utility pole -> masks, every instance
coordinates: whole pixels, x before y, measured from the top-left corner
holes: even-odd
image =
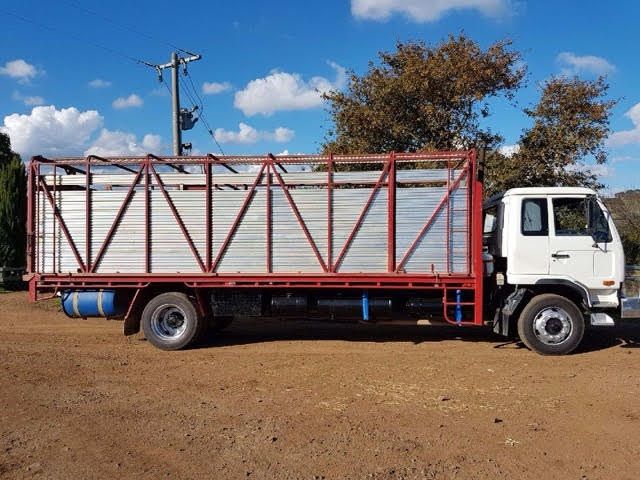
[[[173,137],[173,155],[182,156],[182,137],[180,127],[180,110],[179,87],[179,58],[177,52],[172,52],[171,56],[172,74],[172,115]]]
[[[181,64],[185,65],[190,62],[202,59],[201,55],[190,54],[190,57],[180,57],[177,52],[172,52],[170,63],[159,65],[146,64],[155,68],[158,73],[159,80],[162,81],[162,71],[165,69],[172,69],[172,121],[173,143],[173,154],[176,156],[181,156],[183,147],[181,129],[187,130],[193,127],[193,123],[187,128],[183,124],[182,119],[184,112],[180,109],[179,86],[179,68]]]

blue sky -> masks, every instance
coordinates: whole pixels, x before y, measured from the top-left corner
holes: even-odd
[[[621,99],[612,116],[609,166],[598,170],[610,191],[640,187],[640,79],[640,65],[637,61],[636,44],[640,2],[629,0],[603,3],[599,1],[493,0],[326,0],[319,2],[240,0],[233,2],[192,0],[174,10],[175,2],[150,1],[6,0],[0,6],[3,27],[0,31],[0,128],[11,134],[15,148],[23,154],[71,155],[156,152],[167,153],[171,146],[170,99],[152,69],[133,62],[129,57],[155,63],[167,62],[173,45],[203,54],[203,59],[189,65],[190,76],[203,101],[206,117],[226,153],[315,152],[330,125],[316,91],[344,86],[344,69],[362,73],[380,50],[391,50],[397,40],[418,39],[433,43],[461,30],[485,46],[508,36],[522,53],[529,69],[528,84],[516,98],[520,107],[532,105],[539,96],[538,83],[561,72],[592,78],[605,72],[611,85],[610,97]],[[515,143],[528,122],[519,108],[500,101],[494,103],[489,125],[504,136],[506,145]],[[219,151],[201,124],[183,135],[200,152]],[[183,95],[184,107],[190,101]],[[190,82],[183,76],[183,86]]]

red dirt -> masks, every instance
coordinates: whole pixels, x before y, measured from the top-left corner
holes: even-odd
[[[124,338],[120,322],[68,319],[51,303],[29,304],[24,293],[0,294],[0,478],[232,478],[517,479],[636,479],[640,468],[640,345],[640,326],[590,331],[580,352],[566,357],[542,357],[482,330],[424,327],[344,325],[297,322],[238,323],[194,349],[178,352],[161,352],[139,338]]]

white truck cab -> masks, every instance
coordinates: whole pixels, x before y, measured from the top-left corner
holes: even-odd
[[[633,316],[636,302],[622,301],[621,294],[625,273],[624,251],[615,225],[605,205],[593,190],[587,188],[567,187],[541,187],[537,188],[515,188],[492,197],[484,204],[484,245],[488,254],[487,289],[490,297],[487,302],[496,312],[494,323],[495,330],[507,334],[511,320],[517,319],[520,337],[527,346],[541,353],[562,354],[573,350],[581,340],[585,321],[593,325],[614,325],[614,318]],[[622,315],[618,313],[623,302],[626,308]]]

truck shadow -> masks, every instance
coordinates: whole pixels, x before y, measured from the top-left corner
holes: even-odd
[[[462,328],[451,326],[369,325],[358,323],[339,323],[303,320],[256,320],[238,320],[222,332],[208,332],[195,348],[201,348],[238,345],[279,341],[327,341],[370,342],[406,342],[416,344],[427,342],[450,341],[504,343],[504,338],[495,336],[489,328]]]
[[[526,349],[523,343],[516,339],[507,339],[493,333],[490,328],[462,328],[451,326],[368,325],[364,324],[322,322],[303,320],[242,320],[233,323],[228,329],[220,332],[210,332],[196,345],[192,347],[196,349],[215,347],[242,345],[280,341],[327,341],[370,342],[384,343],[389,342],[404,342],[416,344],[446,341],[459,342],[482,342],[499,349]],[[583,341],[575,353],[582,354],[616,347],[623,348],[640,348],[640,326],[623,325],[611,328],[591,328],[586,331]]]
[[[640,325],[635,325],[627,323],[613,327],[606,327],[594,328],[587,330],[583,341],[576,353],[585,353],[607,349],[617,347],[627,349],[640,348]]]

